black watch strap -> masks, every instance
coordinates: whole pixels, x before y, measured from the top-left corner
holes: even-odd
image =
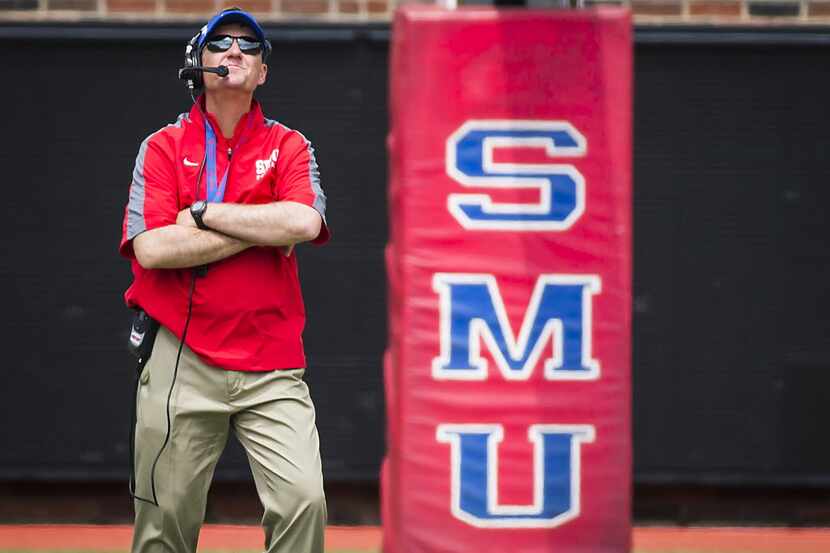
[[[203,200],[199,200],[190,205],[190,212],[198,228],[204,230],[210,230],[205,224],[203,220],[203,216],[207,208],[207,203]]]

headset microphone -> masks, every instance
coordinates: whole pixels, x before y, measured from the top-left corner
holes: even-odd
[[[216,74],[221,77],[225,77],[229,74],[229,70],[227,66],[221,65],[217,67],[195,66],[184,67],[178,70],[178,78],[182,80],[191,80],[198,76],[199,72],[204,72]]]

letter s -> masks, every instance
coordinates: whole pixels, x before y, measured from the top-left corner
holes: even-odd
[[[509,189],[537,189],[541,200],[537,203],[497,203],[487,194],[449,194],[447,201],[448,210],[464,228],[482,230],[561,231],[570,227],[585,210],[585,185],[583,176],[572,164],[496,162],[493,155],[496,148],[543,148],[549,157],[583,157],[588,149],[585,137],[566,121],[492,120],[472,120],[465,123],[446,140],[446,171],[451,178],[466,187]]]

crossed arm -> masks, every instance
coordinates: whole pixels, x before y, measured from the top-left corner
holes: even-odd
[[[233,255],[253,246],[289,246],[316,238],[321,229],[322,219],[316,209],[300,203],[283,201],[258,205],[219,203],[211,203],[203,216],[203,221],[211,230],[198,229],[187,207],[179,212],[176,223],[142,232],[134,238],[133,245],[136,258],[141,266],[148,269],[193,267],[211,263]]]

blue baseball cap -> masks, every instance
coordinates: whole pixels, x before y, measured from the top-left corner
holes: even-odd
[[[222,24],[237,23],[247,26],[253,30],[257,38],[263,45],[263,59],[267,58],[271,51],[271,44],[266,38],[263,29],[252,15],[238,8],[234,7],[222,11],[211,18],[201,30],[198,45],[200,51],[204,46],[207,38],[211,36],[215,29]]]

